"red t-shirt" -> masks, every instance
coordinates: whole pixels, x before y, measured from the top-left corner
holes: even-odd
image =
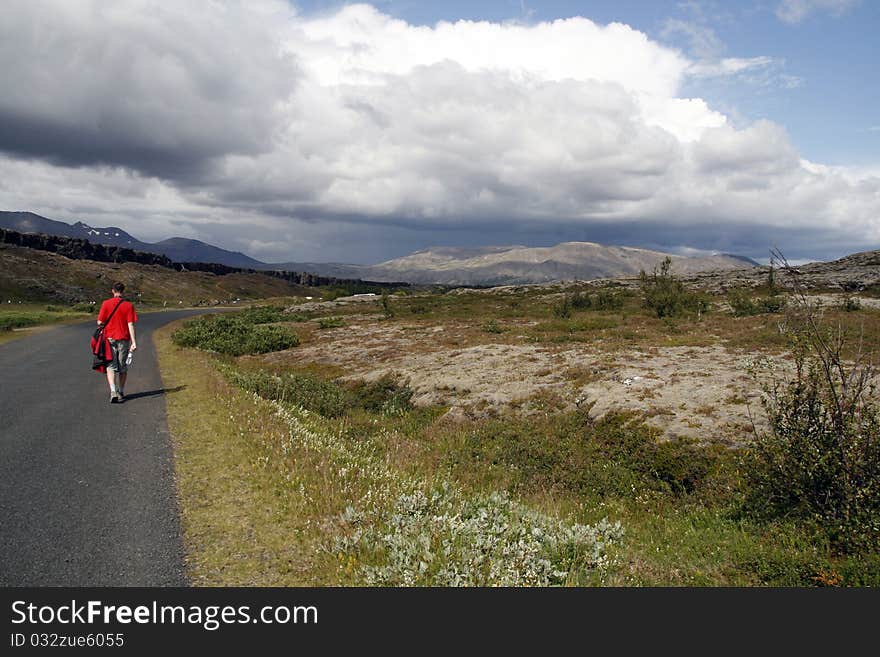
[[[137,316],[133,304],[127,301],[122,301],[121,306],[113,314],[106,326],[105,331],[105,336],[115,340],[130,340],[131,338],[128,327],[129,322],[133,323],[137,321]],[[119,298],[115,297],[104,301],[98,315],[98,320],[104,323],[114,309],[120,302]]]

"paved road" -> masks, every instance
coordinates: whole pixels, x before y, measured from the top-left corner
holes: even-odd
[[[198,311],[176,311],[142,315],[137,325],[139,346],[130,369],[126,403],[110,405],[105,376],[90,370],[89,340],[95,323],[63,326],[0,345],[0,586],[186,586],[170,439],[166,422],[165,395],[175,392],[163,390],[152,341],[152,329]]]

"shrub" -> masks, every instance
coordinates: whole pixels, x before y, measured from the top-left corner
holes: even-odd
[[[277,374],[261,370],[244,372],[225,366],[220,369],[228,379],[243,389],[270,400],[295,404],[308,410],[330,418],[342,416],[351,408],[360,408],[385,415],[402,415],[412,409],[411,399],[414,391],[389,374],[373,382],[358,382],[344,387],[334,382],[325,380],[311,374],[302,372],[289,372]]]
[[[495,334],[499,334],[504,331],[495,319],[491,319],[483,325],[482,330],[485,332]]]
[[[608,546],[618,543],[624,533],[620,525],[603,520],[594,525],[568,524],[546,515],[540,514],[512,501],[508,495],[499,492],[471,497],[445,484],[427,492],[417,489],[400,494],[390,508],[347,509],[341,518],[346,534],[334,543],[333,552],[359,565],[359,573],[364,583],[373,586],[544,586],[564,583],[586,570],[602,567],[607,561]]]
[[[411,399],[414,393],[409,387],[399,382],[397,378],[390,374],[386,374],[374,382],[359,382],[350,386],[350,392],[352,396],[352,405],[361,407],[369,411],[377,412],[387,415],[401,415],[412,409]]]
[[[237,315],[210,315],[191,320],[172,334],[172,341],[179,346],[196,348],[228,355],[237,356],[248,354],[257,354],[286,349],[299,345],[299,340],[295,333],[283,327],[255,325],[243,320]]]
[[[344,320],[340,317],[327,317],[319,319],[319,328],[324,329],[344,327],[346,325]]]
[[[847,340],[843,332],[822,325],[816,307],[810,304],[802,290],[796,287],[799,314],[793,314],[795,373],[789,380],[775,381],[764,389],[764,401],[770,424],[768,431],[756,431],[755,439],[744,456],[744,472],[750,484],[745,499],[745,509],[757,517],[767,519],[790,517],[809,521],[826,534],[836,548],[846,551],[877,548],[880,544],[880,409],[873,394],[873,379],[876,373],[867,356],[859,350],[852,361],[843,360]]]
[[[797,517],[814,521],[827,532],[836,545],[847,549],[880,546],[880,416],[876,404],[844,387],[846,381],[833,371],[826,371],[821,361],[800,355],[798,359],[796,377],[769,390],[765,402],[770,421],[770,431],[758,433],[746,456],[745,472],[750,484],[746,501],[747,509],[764,518]]]
[[[559,319],[566,319],[571,317],[572,309],[571,301],[568,295],[564,295],[561,299],[552,306],[552,312],[555,317]]]
[[[787,307],[787,301],[785,297],[780,295],[772,295],[764,297],[760,297],[758,303],[762,313],[768,314],[781,312]]]
[[[326,417],[337,417],[344,414],[349,405],[348,395],[342,388],[334,383],[325,381],[313,375],[302,373],[287,373],[279,375],[264,371],[242,372],[230,367],[226,367],[221,370],[231,382],[246,390],[266,399],[295,404],[313,412],[318,413]]]
[[[711,448],[702,446],[689,439],[679,438],[659,443],[654,430],[630,414],[610,413],[597,421],[590,420],[586,411],[581,410],[544,419],[494,420],[476,425],[458,440],[452,440],[445,458],[450,465],[471,469],[478,463],[511,480],[511,484],[534,490],[558,487],[578,494],[599,497],[628,497],[649,490],[680,495],[696,492],[715,469],[719,455]]]
[[[393,318],[395,314],[391,304],[389,296],[387,292],[383,291],[380,301],[380,306],[382,310],[385,319],[389,319]]]
[[[571,307],[577,310],[584,310],[592,308],[592,298],[589,294],[585,294],[579,290],[572,294],[569,300]]]
[[[607,289],[599,289],[595,295],[590,294],[586,294],[580,291],[576,291],[570,296],[569,301],[571,308],[578,310],[594,310],[599,311],[614,310],[618,310],[622,308],[625,302],[626,294],[621,291],[615,291]]]
[[[243,353],[252,354],[259,354],[279,351],[298,346],[299,340],[297,336],[288,329],[280,326],[268,326],[258,325],[251,328],[250,332],[246,341]]]
[[[708,301],[703,295],[687,290],[682,282],[671,273],[671,259],[667,256],[659,267],[655,267],[651,276],[642,270],[639,277],[645,306],[654,312],[658,318],[670,318],[692,313],[699,315],[708,311],[710,306]]]
[[[786,301],[785,297],[778,295],[763,296],[755,299],[751,297],[747,290],[737,289],[729,292],[727,298],[732,310],[734,316],[740,317],[781,312],[786,306]]]
[[[594,301],[591,307],[596,310],[618,310],[623,307],[627,293],[620,291],[614,291],[606,289],[600,289],[597,293]]]
[[[242,310],[236,315],[239,320],[251,324],[259,324],[288,321],[294,321],[285,312],[284,307],[274,306],[254,306]]]
[[[325,301],[330,301],[335,300],[339,298],[349,296],[350,294],[349,290],[342,288],[329,288],[321,292],[321,298]]]
[[[862,306],[860,301],[857,297],[853,297],[847,294],[841,301],[841,309],[847,312],[853,312],[861,310]]]
[[[87,302],[80,302],[71,306],[71,310],[76,312],[91,313],[97,313],[100,307],[98,304]]]
[[[5,312],[0,313],[0,331],[10,331],[16,328],[22,328],[52,322],[58,321],[58,317],[54,312],[42,311],[21,311]]]

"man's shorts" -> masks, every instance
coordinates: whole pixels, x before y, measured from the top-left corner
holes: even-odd
[[[126,362],[129,352],[131,340],[119,340],[109,339],[113,357],[112,361],[107,366],[107,370],[123,373],[127,372],[127,367]]]

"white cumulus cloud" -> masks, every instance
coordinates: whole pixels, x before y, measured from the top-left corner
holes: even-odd
[[[0,70],[7,93],[0,96],[0,207],[41,211],[54,218],[84,218],[98,226],[106,216],[145,240],[182,234],[280,259],[345,258],[344,243],[356,259],[361,240],[396,234],[414,244],[417,231],[435,236],[451,230],[476,244],[493,231],[583,229],[636,226],[652,244],[671,226],[689,226],[694,248],[716,248],[713,235],[745,234],[754,244],[764,244],[761,231],[836,231],[835,239],[852,243],[878,238],[878,180],[805,164],[781,126],[765,121],[738,127],[701,99],[680,95],[687,76],[738,74],[770,67],[768,58],[727,58],[699,63],[623,24],[600,25],[582,17],[530,24],[463,21],[414,26],[367,5],[350,5],[318,17],[302,16],[281,0],[169,4],[144,0],[59,0],[36,3],[14,0],[6,6],[0,36]],[[386,256],[398,255],[393,244],[385,244]]]

